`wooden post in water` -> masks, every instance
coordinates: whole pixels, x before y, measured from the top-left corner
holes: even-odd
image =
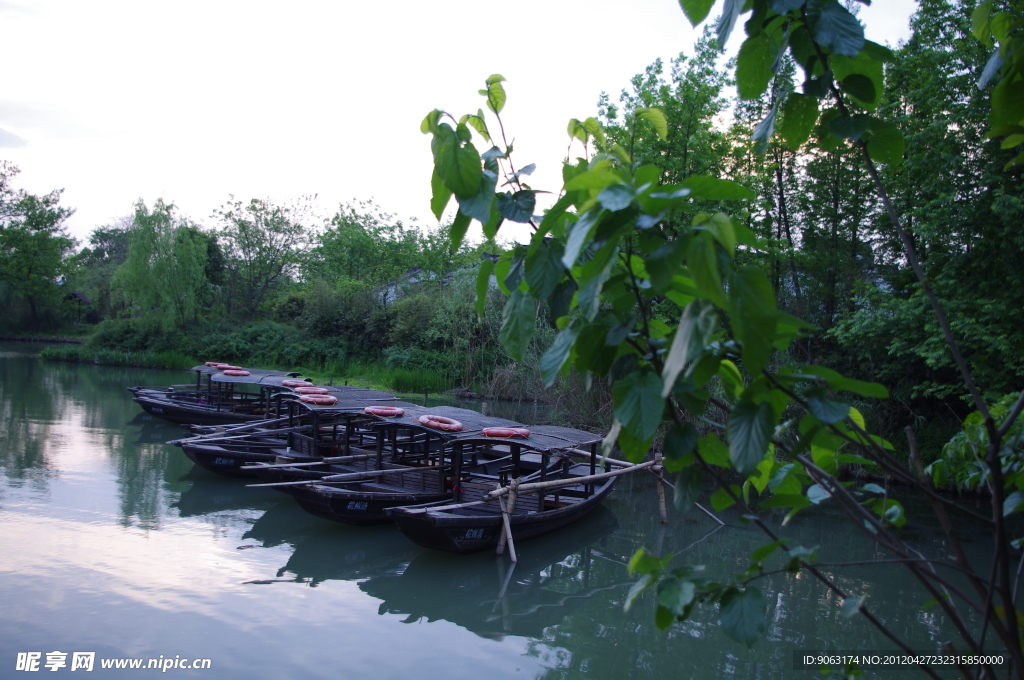
[[[663,453],[659,450],[655,455],[655,464],[652,469],[657,477],[657,490],[659,501],[659,513],[661,524],[668,524],[664,485],[662,481],[662,476],[664,471],[663,460]]]
[[[511,481],[507,501],[503,496],[499,500],[502,512],[503,526],[503,531],[499,539],[495,554],[499,555],[503,554],[507,542],[512,563],[517,563],[517,558],[512,537],[510,517],[514,511],[517,497],[517,492],[520,479],[516,478]]]

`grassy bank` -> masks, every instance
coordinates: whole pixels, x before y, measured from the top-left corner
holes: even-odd
[[[39,355],[46,360],[117,366],[186,370],[198,364],[195,358],[173,350],[159,352],[147,351],[137,351],[129,352],[71,344],[44,348]]]

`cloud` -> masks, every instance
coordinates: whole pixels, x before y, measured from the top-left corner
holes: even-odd
[[[11,12],[15,12],[28,13],[29,11],[28,7],[18,3],[7,0],[0,0],[0,12],[8,11]]]
[[[0,148],[19,148],[27,145],[26,140],[11,132],[0,128]]]

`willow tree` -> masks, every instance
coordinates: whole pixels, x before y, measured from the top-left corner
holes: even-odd
[[[166,331],[184,327],[199,320],[204,315],[210,295],[210,284],[207,278],[207,256],[210,237],[188,220],[177,215],[174,206],[158,198],[151,211],[142,200],[137,202],[129,234],[130,243],[127,258],[117,271],[114,278],[115,286],[120,290],[126,305],[143,324]]]

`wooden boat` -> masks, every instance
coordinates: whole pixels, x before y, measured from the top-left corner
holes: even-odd
[[[395,401],[392,395],[362,388],[339,387],[324,388],[337,399],[333,405],[319,405],[299,401],[300,394],[281,394],[276,408],[279,418],[257,421],[233,428],[212,429],[205,434],[168,442],[182,448],[183,452],[198,465],[213,472],[233,477],[257,477],[256,472],[244,468],[255,463],[275,463],[279,456],[294,454],[295,459],[315,461],[340,452],[348,455],[352,442],[362,443],[370,432],[364,428],[366,424],[379,418],[363,413],[365,406]]]
[[[388,510],[401,506],[437,503],[446,504],[460,497],[466,484],[485,484],[489,490],[513,477],[542,481],[555,475],[569,461],[566,457],[550,450],[551,437],[544,441],[527,438],[512,440],[486,435],[487,431],[523,428],[521,423],[485,416],[474,411],[449,407],[423,407],[406,405],[404,414],[387,422],[378,422],[373,427],[381,433],[377,451],[383,451],[383,441],[392,441],[392,458],[379,455],[375,461],[370,457],[317,469],[313,466],[256,468],[263,479],[273,479],[268,473],[286,476],[291,482],[274,487],[291,494],[308,512],[337,521],[356,524],[388,523]],[[461,429],[456,431],[439,430],[420,421],[427,415],[460,422]],[[436,443],[414,448],[416,454],[410,457],[402,453],[402,441],[418,442],[418,434]],[[322,475],[319,481],[302,484],[302,475],[309,476]],[[584,439],[593,439],[593,435],[581,433]]]
[[[555,476],[544,481],[566,480],[569,485],[546,492],[519,496],[508,518],[512,536],[516,542],[554,531],[579,519],[599,505],[614,489],[617,477],[572,483],[575,479],[596,474],[597,448],[600,438],[586,432],[556,427],[533,427],[529,440],[517,440],[514,446],[548,454],[564,453],[566,462]],[[470,473],[460,484],[459,493],[448,503],[439,502],[392,508],[388,513],[405,535],[421,546],[456,553],[469,553],[497,546],[504,530],[502,503],[497,500],[485,501],[485,497],[497,487],[491,480],[477,479]],[[586,445],[590,450],[580,463],[570,463],[570,456],[584,454],[580,449]]]
[[[281,383],[300,379],[298,373],[252,369],[238,370],[247,375],[229,375],[219,367],[203,365],[191,368],[196,374],[196,385],[174,385],[162,388],[136,386],[128,388],[136,402],[148,413],[163,419],[182,424],[200,424],[215,425],[251,422],[265,419],[280,408],[280,395],[292,393],[292,389]],[[246,386],[250,389],[239,389]]]
[[[497,480],[511,469],[512,455],[502,443],[491,440],[465,445],[461,441],[475,436],[479,440],[481,430],[488,427],[523,427],[518,422],[486,417],[474,411],[449,407],[426,408],[410,404],[402,404],[403,416],[383,419],[371,425],[378,435],[375,452],[366,451],[355,460],[338,460],[320,465],[279,466],[250,466],[265,481],[282,485],[273,487],[292,495],[303,508],[315,515],[340,522],[362,525],[390,522],[385,510],[400,505],[450,500],[453,495],[453,459],[468,471]],[[429,414],[463,422],[469,428],[461,432],[441,431],[419,423],[419,417]],[[541,456],[527,456],[519,463],[526,472],[540,472]],[[550,472],[554,463],[547,461]]]

